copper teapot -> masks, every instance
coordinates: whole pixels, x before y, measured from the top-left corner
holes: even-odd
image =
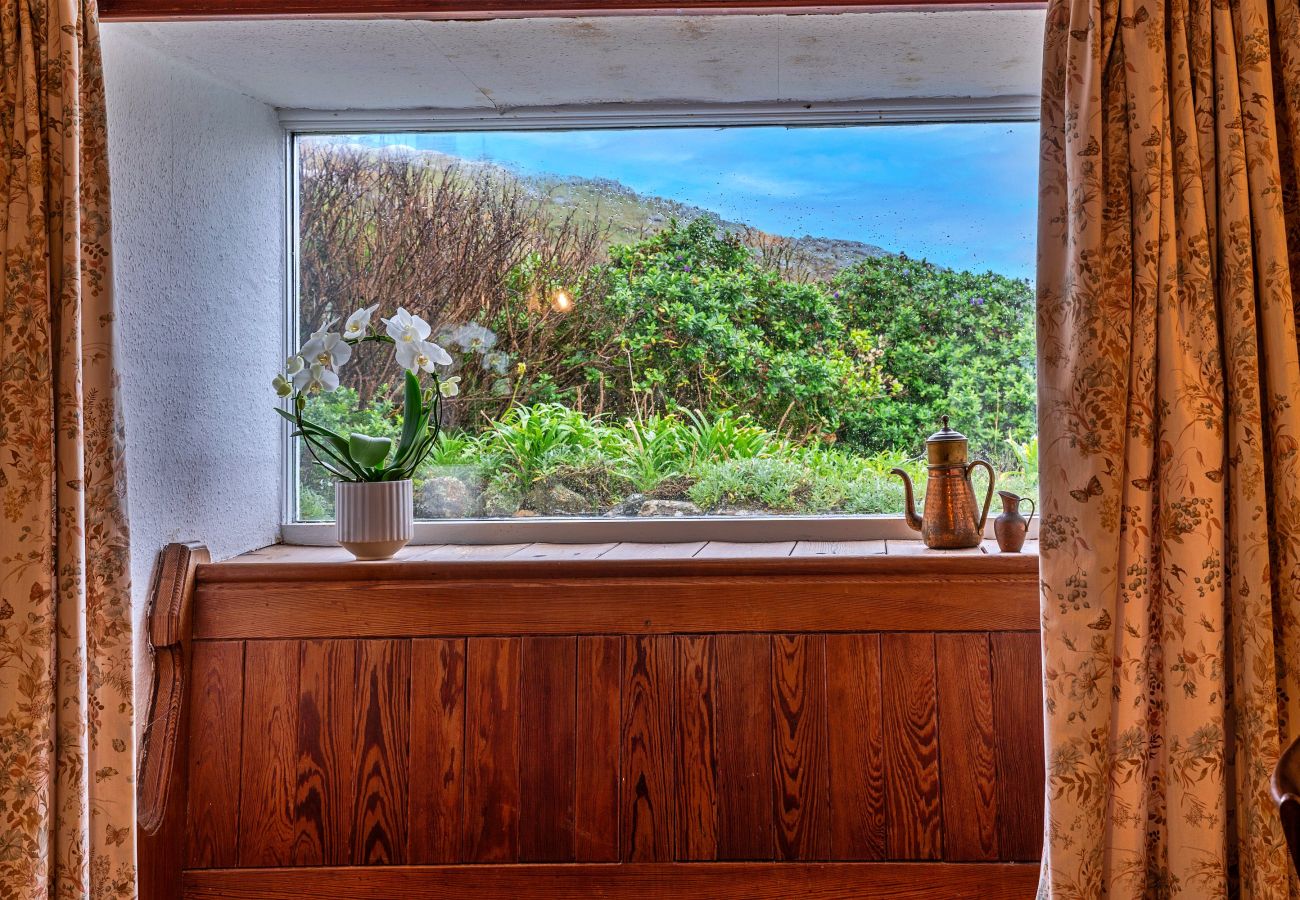
[[[963,434],[948,427],[949,416],[942,416],[942,428],[926,440],[928,470],[923,516],[917,516],[914,504],[913,485],[907,473],[897,467],[890,472],[903,478],[905,493],[905,519],[911,528],[920,532],[927,547],[934,549],[956,549],[977,547],[981,542],[994,488],[995,472],[987,461],[979,459],[968,462],[968,440]],[[971,471],[980,465],[988,471],[989,481],[982,511],[979,506],[971,477]]]

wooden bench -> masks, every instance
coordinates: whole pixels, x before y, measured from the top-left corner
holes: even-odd
[[[666,559],[551,559],[535,552],[495,561],[462,549],[413,549],[396,562],[351,564],[333,551],[282,548],[215,565],[198,545],[172,545],[163,553],[149,626],[157,667],[139,783],[141,898],[675,898],[1029,898],[1034,892],[1041,841],[1043,778],[1036,557],[930,554]]]

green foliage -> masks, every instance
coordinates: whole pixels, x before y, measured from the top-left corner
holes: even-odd
[[[790,282],[760,264],[753,252],[732,235],[719,235],[710,220],[700,219],[683,227],[674,222],[654,236],[633,245],[610,248],[610,287],[605,299],[611,319],[624,323],[619,339],[634,394],[647,398],[651,409],[678,407],[711,410],[739,409],[778,428],[802,433],[836,431],[848,411],[883,394],[884,374],[866,331],[852,331],[840,308],[821,285]]]
[[[921,444],[945,413],[972,441],[972,455],[988,457],[1005,472],[998,485],[1031,497],[1037,490],[1033,300],[1029,284],[990,273],[957,272],[901,256],[874,257],[843,270],[827,283],[786,281],[738,240],[699,220],[610,250],[609,264],[583,267],[535,253],[524,256],[506,276],[504,299],[480,320],[492,326],[494,346],[471,352],[446,336],[465,388],[441,434],[435,418],[401,417],[383,385],[364,409],[351,389],[312,396],[302,411],[330,464],[375,478],[390,470],[411,472],[417,485],[450,472],[467,483],[488,515],[509,515],[563,502],[599,514],[631,492],[691,500],[707,511],[734,509],[805,514],[897,513],[902,507],[902,484],[888,470],[902,462],[922,487]],[[332,478],[304,455],[299,514],[327,519],[333,510]],[[407,432],[413,425],[416,437],[434,435],[422,464],[400,468],[395,448],[422,449]],[[560,290],[573,302],[552,303]]]
[[[832,282],[832,296],[838,298],[851,327],[867,331],[881,354],[880,364],[893,383],[886,396],[845,415],[842,437],[850,444],[872,451],[901,446],[918,451],[925,436],[937,428],[940,415],[950,415],[952,424],[971,439],[972,452],[1007,462],[1006,437],[1024,441],[1036,432],[1034,294],[1028,283],[991,273],[959,272],[900,255],[871,258],[840,272]]]
[[[793,442],[741,415],[682,410],[616,421],[583,415],[558,403],[513,408],[477,436],[468,432],[442,433],[415,478],[417,493],[426,478],[450,474],[465,481],[479,498],[486,515],[509,516],[521,509],[540,509],[559,495],[570,498],[573,513],[602,514],[632,493],[689,498],[706,512],[747,511],[810,515],[831,514],[897,514],[903,507],[902,485],[888,470],[901,464],[921,491],[925,483],[924,463],[887,450],[869,455],[838,445]],[[378,409],[355,409],[355,398],[342,391],[311,400],[314,412],[339,431],[362,427],[381,433],[395,424]],[[324,478],[307,478],[300,493],[300,515],[306,519],[328,518],[332,511],[332,486]],[[1036,467],[1027,463],[1019,469],[999,476],[998,486],[1036,497]],[[1026,460],[1036,459],[1036,438],[1015,445]]]

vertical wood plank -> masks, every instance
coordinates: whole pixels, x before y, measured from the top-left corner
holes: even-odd
[[[677,859],[682,860],[715,860],[718,852],[718,805],[714,732],[715,728],[715,673],[714,640],[713,636],[683,635],[676,638],[677,712],[677,754],[678,836]]]
[[[187,839],[187,868],[230,867],[236,864],[238,853],[239,807],[238,800],[241,763],[244,645],[240,641],[200,642],[192,643],[191,670],[191,704],[189,730]]]
[[[574,860],[574,819],[576,764],[576,681],[577,637],[523,637],[521,652],[521,704],[520,813],[519,834],[520,861],[526,862],[566,862]]]
[[[936,635],[936,662],[938,677],[938,711],[944,859],[954,861],[984,861],[998,859],[996,828],[996,777],[993,740],[992,684],[988,638],[985,633],[950,633]]]
[[[625,861],[671,861],[675,852],[674,765],[671,744],[673,703],[672,636],[652,635],[625,637],[623,699],[623,788],[621,808],[621,854]]]
[[[300,648],[298,641],[248,641],[245,651],[245,681],[240,786],[239,865],[244,867],[285,866],[291,864],[295,831],[296,762]]]
[[[350,836],[353,757],[354,750],[351,725],[354,713],[356,641],[311,641],[301,644],[298,706],[297,767],[295,806],[295,834],[292,857],[294,865],[346,865],[351,861]]]
[[[577,730],[575,802],[575,860],[585,862],[613,862],[619,860],[619,808],[622,676],[622,640],[613,636],[580,636],[578,640]]]
[[[1037,632],[1013,633],[991,634],[995,750],[997,773],[998,842],[1001,858],[1008,860],[1037,860],[1041,857],[1043,824],[1045,771],[1043,745],[1040,638]]]
[[[771,768],[773,751],[771,642],[769,636],[758,634],[721,634],[714,637],[716,652],[716,735],[718,810],[718,858],[724,860],[771,859],[773,855],[772,817],[773,803]]]
[[[775,856],[784,860],[816,860],[829,858],[830,844],[825,689],[825,637],[813,633],[774,636],[772,681],[775,737],[772,769],[775,819]]]
[[[520,786],[519,782],[520,714],[519,702],[521,642],[519,638],[472,638],[467,641],[465,795],[461,858],[467,862],[517,862],[519,857]]]
[[[351,844],[353,865],[400,864],[406,861],[407,796],[409,749],[410,642],[406,640],[366,640],[357,642],[354,735],[355,778]]]
[[[908,860],[936,860],[941,856],[938,749],[936,719],[936,691],[934,657],[934,635],[926,633],[890,633],[882,636],[882,682],[887,854],[890,858]]]
[[[828,755],[830,768],[831,857],[838,860],[877,860],[885,858],[885,809],[882,722],[880,637],[876,634],[836,634],[827,636]]]
[[[465,720],[465,641],[461,639],[422,639],[411,642],[411,721],[408,802],[408,861],[412,864],[449,864],[459,861],[461,843]]]

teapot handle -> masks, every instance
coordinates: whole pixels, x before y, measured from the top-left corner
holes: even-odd
[[[978,466],[984,467],[988,471],[989,480],[982,512],[977,524],[977,531],[982,538],[993,494],[996,475],[994,470],[990,463],[981,459],[976,459],[968,464],[966,468],[966,476],[969,481],[973,469]]]

